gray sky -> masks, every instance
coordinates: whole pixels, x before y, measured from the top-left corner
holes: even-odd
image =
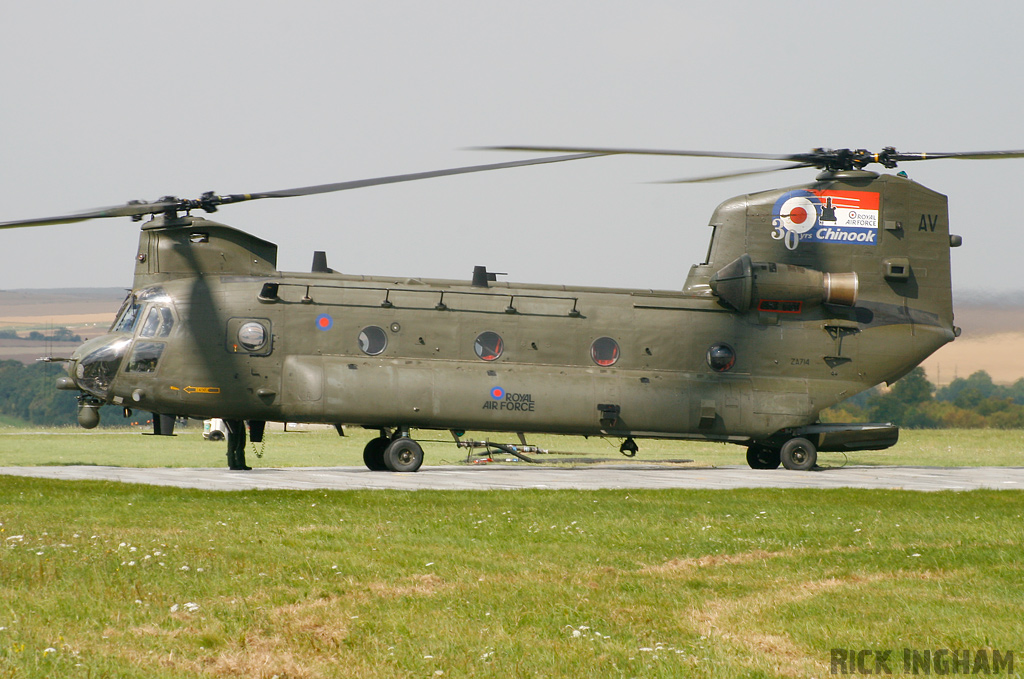
[[[1018,2],[648,2],[562,1],[314,2],[102,1],[6,2],[0,16],[0,221],[58,214],[164,196],[259,191],[514,159],[525,155],[470,151],[466,147],[500,144],[597,145],[788,153],[820,146],[945,152],[1024,148],[1021,124],[1024,5]],[[718,203],[734,195],[812,181],[816,171],[804,170],[701,185],[660,185],[647,182],[754,167],[755,161],[617,157],[430,180],[305,198],[261,201],[223,208],[214,218],[279,244],[281,270],[309,270],[313,249],[327,250],[331,267],[350,273],[467,278],[478,263],[518,281],[679,289],[690,266],[706,254],[709,217]],[[1020,290],[1023,248],[1013,202],[1024,177],[1024,159],[1001,161],[942,161],[904,165],[913,179],[950,196],[951,229],[965,238],[953,255],[956,293]],[[117,219],[0,232],[0,288],[130,286],[138,225]]]

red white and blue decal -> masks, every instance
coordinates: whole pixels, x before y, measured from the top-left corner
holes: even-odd
[[[330,330],[333,326],[333,321],[332,317],[328,314],[322,314],[317,317],[315,321],[316,327],[320,330],[325,331]]]
[[[514,392],[510,392],[499,386],[495,386],[490,389],[488,393],[489,397],[482,405],[482,409],[487,410],[523,412],[536,412],[536,404],[531,393]]]
[[[772,213],[772,237],[777,240],[783,240],[788,249],[794,250],[801,243],[838,243],[878,245],[879,194],[873,192],[800,189],[786,192],[775,202]]]

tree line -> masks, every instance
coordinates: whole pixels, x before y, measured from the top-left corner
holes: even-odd
[[[66,374],[64,364],[52,363],[38,363],[27,365],[15,360],[1,360],[0,365],[0,414],[28,424],[54,426],[77,424],[77,391],[64,391],[56,389],[56,381],[59,376]],[[101,408],[101,422],[121,425],[125,423],[120,408],[108,406]]]
[[[923,368],[917,367],[887,390],[876,387],[853,397],[822,413],[822,420],[833,422],[889,422],[911,428],[1024,428],[1024,377],[1009,385],[996,385],[985,371],[979,371],[966,378],[958,378],[939,389],[929,381]],[[11,360],[0,361],[0,414],[29,424],[55,426],[77,424],[77,392],[56,390],[56,378],[66,373],[63,364],[41,363],[27,365]],[[127,423],[119,407],[105,406],[101,411],[101,422],[106,425],[123,425]]]
[[[15,329],[0,329],[0,339],[19,339],[37,341],[82,342],[81,336],[73,333],[68,327],[61,327],[53,330],[50,335],[46,335],[36,330],[30,331],[23,337]]]
[[[1011,429],[1024,428],[1024,377],[1009,385],[996,385],[986,371],[978,371],[965,378],[957,378],[944,387],[937,387],[928,380],[924,368],[917,367],[886,390],[877,387],[857,395],[824,412],[823,419],[834,422],[891,422],[904,427],[926,429],[949,428],[988,428]]]

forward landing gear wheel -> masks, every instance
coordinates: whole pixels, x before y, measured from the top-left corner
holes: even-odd
[[[789,470],[794,470],[805,471],[813,469],[816,465],[817,453],[816,449],[812,443],[806,439],[797,437],[789,440],[781,447],[780,452],[781,463]]]
[[[781,460],[780,451],[756,444],[754,444],[748,447],[746,457],[748,465],[753,469],[776,469],[780,466]]]
[[[423,450],[417,442],[407,437],[400,437],[391,442],[384,451],[383,460],[387,468],[394,472],[416,472],[422,464],[423,458]]]
[[[389,438],[379,437],[369,441],[364,448],[363,457],[364,463],[367,468],[372,471],[387,471],[388,467],[385,463],[384,457],[385,451],[391,442]]]

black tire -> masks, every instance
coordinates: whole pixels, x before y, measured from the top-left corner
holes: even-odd
[[[747,448],[746,458],[748,465],[753,469],[769,470],[778,468],[781,463],[780,451],[757,444],[753,444]]]
[[[384,462],[388,469],[394,472],[416,472],[423,463],[423,450],[417,442],[407,437],[399,437],[389,444],[384,453]]]
[[[220,430],[215,430],[210,432],[209,436],[209,440],[214,441],[220,441],[224,440],[224,435]]]
[[[816,466],[817,452],[813,444],[809,440],[798,437],[789,440],[781,447],[780,451],[781,463],[789,470],[807,471],[812,469]]]
[[[386,449],[391,442],[388,438],[379,437],[370,440],[364,448],[363,457],[364,463],[367,468],[372,471],[387,471],[388,469],[384,459]]]

